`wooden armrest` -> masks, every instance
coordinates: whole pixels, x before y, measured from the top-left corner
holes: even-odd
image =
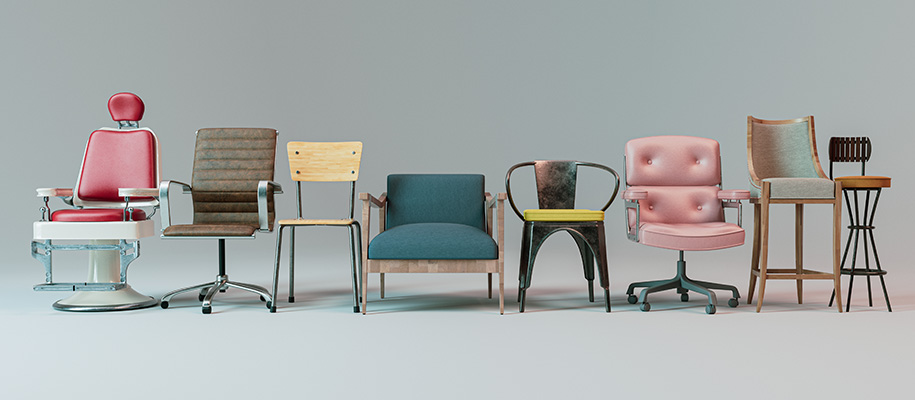
[[[118,196],[123,197],[159,197],[159,188],[118,188]]]
[[[36,188],[37,197],[69,197],[73,196],[73,188]]]
[[[377,198],[368,193],[363,192],[359,194],[359,198],[365,202],[369,202],[370,205],[379,208],[385,207],[386,197],[386,192],[382,193],[382,195]]]

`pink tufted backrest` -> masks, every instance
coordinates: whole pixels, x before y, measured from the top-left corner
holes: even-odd
[[[630,190],[647,190],[648,198],[640,201],[640,222],[694,223],[724,221],[724,216],[721,202],[717,197],[721,179],[719,143],[711,139],[687,136],[657,136],[630,140],[626,145],[626,181]],[[630,222],[635,223],[635,216],[630,214]]]

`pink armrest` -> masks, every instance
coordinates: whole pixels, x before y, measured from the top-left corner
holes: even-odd
[[[723,200],[748,200],[750,197],[750,192],[747,190],[722,190],[718,192],[718,199]]]
[[[625,190],[622,195],[623,199],[628,200],[638,200],[647,199],[648,195],[647,191],[643,190]]]

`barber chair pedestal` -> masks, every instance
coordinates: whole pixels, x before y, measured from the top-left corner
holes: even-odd
[[[157,305],[158,301],[154,298],[141,294],[131,288],[129,284],[118,285],[118,290],[83,291],[77,286],[76,293],[53,304],[54,309],[64,311],[119,311],[145,308]],[[109,283],[118,284],[120,280],[120,256],[118,250],[89,250],[89,270],[87,283],[91,284],[96,283]],[[90,245],[106,245],[117,246],[119,240],[91,240]]]

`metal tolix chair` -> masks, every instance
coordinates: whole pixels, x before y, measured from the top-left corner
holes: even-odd
[[[278,225],[273,286],[273,301],[270,311],[275,313],[278,287],[281,247],[284,228],[290,228],[289,241],[289,287],[288,302],[294,302],[294,268],[295,246],[295,228],[306,226],[327,226],[348,227],[349,237],[354,305],[353,312],[359,312],[359,282],[362,268],[361,247],[361,231],[359,222],[354,219],[355,185],[359,175],[363,142],[288,142],[287,148],[291,177],[296,183],[297,218],[278,220]],[[349,202],[349,218],[341,219],[303,219],[301,192],[301,182],[351,182],[351,191]]]
[[[66,311],[112,311],[138,309],[157,305],[156,299],[138,293],[127,284],[127,268],[139,255],[139,239],[154,235],[154,222],[150,219],[159,205],[155,188],[159,178],[159,145],[156,136],[150,129],[138,127],[146,108],[141,99],[132,93],[117,93],[108,100],[108,108],[113,120],[118,122],[118,128],[100,128],[89,136],[75,188],[37,188],[38,196],[43,198],[42,219],[33,224],[32,256],[44,264],[46,283],[33,286],[35,291],[76,291],[73,295],[54,303],[54,309]],[[54,282],[52,274],[52,252],[86,250],[90,252],[88,282],[70,283]],[[74,208],[51,211],[48,201],[49,197],[57,197]],[[90,242],[88,244],[54,244],[58,240]],[[153,212],[148,214],[139,207],[151,207]]]
[[[707,314],[717,313],[717,296],[712,290],[725,290],[733,292],[727,306],[738,307],[739,293],[735,286],[690,279],[686,273],[685,251],[702,251],[722,249],[743,245],[745,238],[741,214],[741,201],[751,198],[747,190],[722,190],[719,142],[711,139],[687,136],[657,136],[630,140],[625,146],[626,180],[627,188],[622,195],[626,203],[627,238],[639,244],[678,251],[677,274],[672,279],[631,283],[626,291],[629,304],[641,303],[640,309],[646,312],[651,309],[648,294],[674,289],[680,294],[680,301],[689,301],[688,291],[693,291],[706,296],[708,300],[705,310]],[[725,222],[724,208],[738,208],[738,224]],[[636,287],[645,287],[637,297],[633,294]]]
[[[556,232],[565,231],[571,235],[580,251],[585,277],[588,282],[589,301],[594,303],[594,262],[597,260],[601,286],[604,290],[605,311],[610,312],[609,281],[605,240],[604,214],[616,197],[620,182],[618,174],[612,169],[606,166],[594,163],[574,161],[541,160],[516,164],[508,169],[505,181],[507,197],[514,212],[524,223],[522,237],[521,259],[519,269],[519,286],[518,297],[520,313],[525,311],[526,290],[530,287],[535,258],[541,246],[548,237]],[[609,199],[599,211],[583,209],[575,209],[575,198],[577,182],[577,173],[580,166],[597,168],[611,173],[615,179],[613,191]],[[536,180],[539,209],[525,210],[523,214],[518,209],[512,196],[510,176],[517,168],[533,166]]]
[[[272,309],[273,303],[271,294],[263,287],[229,280],[226,272],[225,251],[225,239],[254,239],[257,231],[272,232],[274,219],[274,194],[282,193],[281,185],[273,181],[277,132],[273,129],[257,128],[211,128],[197,130],[192,180],[192,185],[176,181],[163,181],[160,185],[160,197],[164,211],[162,215],[162,239],[216,239],[218,243],[218,273],[216,280],[172,291],[163,296],[160,306],[164,309],[169,307],[169,301],[176,295],[187,292],[198,291],[198,301],[202,301],[202,312],[209,315],[212,311],[212,299],[217,292],[223,292],[228,288],[236,288],[260,295],[268,309]],[[181,186],[184,194],[191,194],[193,205],[193,224],[171,225],[169,190],[172,184]]]

